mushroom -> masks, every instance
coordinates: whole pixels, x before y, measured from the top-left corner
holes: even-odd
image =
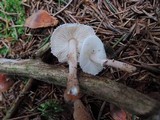
[[[80,51],[80,55],[79,59],[80,65],[83,71],[87,73],[95,75],[99,73],[104,67],[109,66],[123,70],[128,72],[132,72],[136,70],[136,67],[133,66],[119,61],[113,60],[108,59],[105,52],[104,46],[101,40],[95,35],[92,35],[88,37],[84,40],[82,47]]]
[[[45,27],[54,26],[58,24],[58,22],[57,18],[54,17],[50,15],[47,11],[43,10],[38,10],[37,12],[32,14],[31,16],[27,18],[24,26],[35,29],[36,28],[40,28]]]
[[[2,101],[3,95],[2,97],[2,92],[4,92],[8,90],[11,86],[13,83],[12,81],[8,80],[6,75],[4,74],[0,74],[0,101]]]
[[[51,37],[51,53],[57,57],[59,62],[68,62],[69,66],[69,72],[67,84],[67,92],[64,93],[72,95],[77,96],[79,95],[79,88],[77,76],[77,63],[78,53],[78,49],[80,49],[84,39],[90,35],[94,35],[95,34],[94,30],[90,27],[86,25],[80,24],[75,24],[77,23],[71,24],[71,23],[69,24],[64,24],[55,29]]]

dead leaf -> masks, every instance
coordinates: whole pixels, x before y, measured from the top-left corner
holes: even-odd
[[[54,17],[50,15],[47,11],[43,10],[41,10],[37,11],[37,12],[32,14],[31,16],[27,18],[24,26],[35,29],[36,28],[40,28],[45,27],[54,26],[58,24],[58,22],[57,18]]]
[[[80,99],[77,99],[74,103],[74,113],[73,114],[74,120],[92,120],[92,118],[87,110],[83,104]]]
[[[14,82],[10,80],[6,77],[8,76],[4,74],[0,74],[0,92],[4,92],[8,90],[13,83]]]
[[[125,111],[123,109],[119,108],[116,106],[112,104],[110,104],[110,111],[111,115],[114,120],[127,120],[126,117],[127,116]]]
[[[13,82],[14,81],[12,81],[8,79],[7,80],[7,75],[3,74],[0,74],[0,101],[4,100],[3,99],[2,92],[5,92],[6,91],[12,86]]]
[[[6,81],[6,75],[4,74],[0,74],[0,83],[4,81],[5,79]]]

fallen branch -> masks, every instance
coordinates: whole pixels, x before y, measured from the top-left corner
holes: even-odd
[[[105,100],[118,106],[129,111],[130,112],[139,116],[147,116],[157,112],[160,108],[160,106],[159,102],[155,100],[150,98],[147,96],[142,94],[131,88],[127,87],[124,85],[105,78],[97,77],[93,76],[87,77],[81,74],[79,79],[81,88],[86,94],[94,96],[103,100]],[[56,84],[54,85],[66,86],[67,77],[67,73],[66,69],[59,68],[58,66],[49,65],[44,63],[39,60],[29,60],[31,59],[25,60],[19,60],[0,59],[0,72],[11,74],[13,74],[30,77],[39,80],[46,82]]]

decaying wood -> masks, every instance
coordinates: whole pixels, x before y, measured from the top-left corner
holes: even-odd
[[[82,74],[80,74],[80,78],[79,79],[81,88],[86,94],[94,96],[100,99],[105,100],[118,106],[129,111],[130,112],[139,116],[146,116],[157,112],[160,108],[160,104],[157,100],[152,99],[145,95],[140,93],[133,89],[125,86],[125,85],[115,82],[106,78],[96,77],[94,76],[86,77]],[[17,60],[0,59],[0,72],[30,77],[39,80],[49,83],[56,84],[54,85],[66,86],[67,76],[67,70],[63,68],[63,69],[57,66],[49,65],[44,63],[39,60],[29,60],[31,59],[25,60]]]

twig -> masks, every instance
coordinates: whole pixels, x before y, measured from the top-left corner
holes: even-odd
[[[49,50],[50,46],[50,43],[49,42],[47,43],[39,49],[36,53],[36,57],[42,58],[41,57],[47,50]]]
[[[157,22],[158,21],[156,17],[154,17],[150,14],[148,13],[144,10],[142,10],[144,14],[145,14],[151,19],[155,20]]]
[[[113,13],[117,13],[118,10],[116,8],[109,0],[106,0],[106,2],[108,5],[110,9]]]
[[[129,40],[127,41],[126,45],[122,46],[116,51],[115,52],[112,57],[113,58],[115,58],[122,50],[126,49],[129,45],[130,44],[133,42],[130,40],[129,39],[132,37],[133,33],[133,32],[135,29],[136,24],[134,24],[131,28],[129,32],[123,35],[120,39],[115,45],[114,43],[113,49],[120,41],[124,41]]]
[[[101,118],[102,113],[106,104],[106,101],[104,101],[101,106],[98,116],[97,120],[100,120]]]
[[[31,87],[34,80],[33,79],[29,79],[27,83],[20,94],[14,102],[11,107],[7,112],[4,118],[3,119],[3,120],[7,120],[13,116],[17,109],[20,103],[23,99],[25,96],[25,95],[27,92]]]
[[[0,8],[0,12],[4,13],[2,14],[11,15],[18,15],[18,13],[11,13],[4,11],[1,9]]]
[[[81,89],[85,91],[84,92],[88,94],[109,102],[127,110],[132,113],[137,115],[146,116],[157,112],[160,108],[160,103],[157,101],[148,97],[148,96],[142,94],[131,88],[127,87],[124,85],[108,79],[100,77],[94,77],[90,76],[88,77],[84,77],[81,73],[79,80]],[[29,77],[46,82],[56,84],[54,85],[66,86],[67,76],[67,70],[63,68],[63,69],[57,66],[54,66],[46,64],[39,60],[30,60],[32,59],[24,60],[20,60],[18,61],[14,60],[0,59],[0,72],[11,74],[15,74]]]
[[[7,20],[3,19],[5,18],[0,17],[0,20],[6,23],[7,23]]]
[[[60,13],[64,10],[70,5],[73,0],[70,0],[66,6],[61,9],[61,10],[54,14],[52,15],[54,16],[58,15]]]
[[[35,113],[31,114],[18,117],[10,119],[7,120],[21,120],[28,117],[34,116],[40,114],[40,112]]]
[[[18,40],[18,35],[17,31],[15,27],[13,27],[16,39]],[[12,25],[15,25],[13,20],[11,18]]]
[[[141,63],[140,67],[142,67],[142,68],[147,70],[155,74],[160,75],[160,69],[156,67],[150,66],[143,63]]]

